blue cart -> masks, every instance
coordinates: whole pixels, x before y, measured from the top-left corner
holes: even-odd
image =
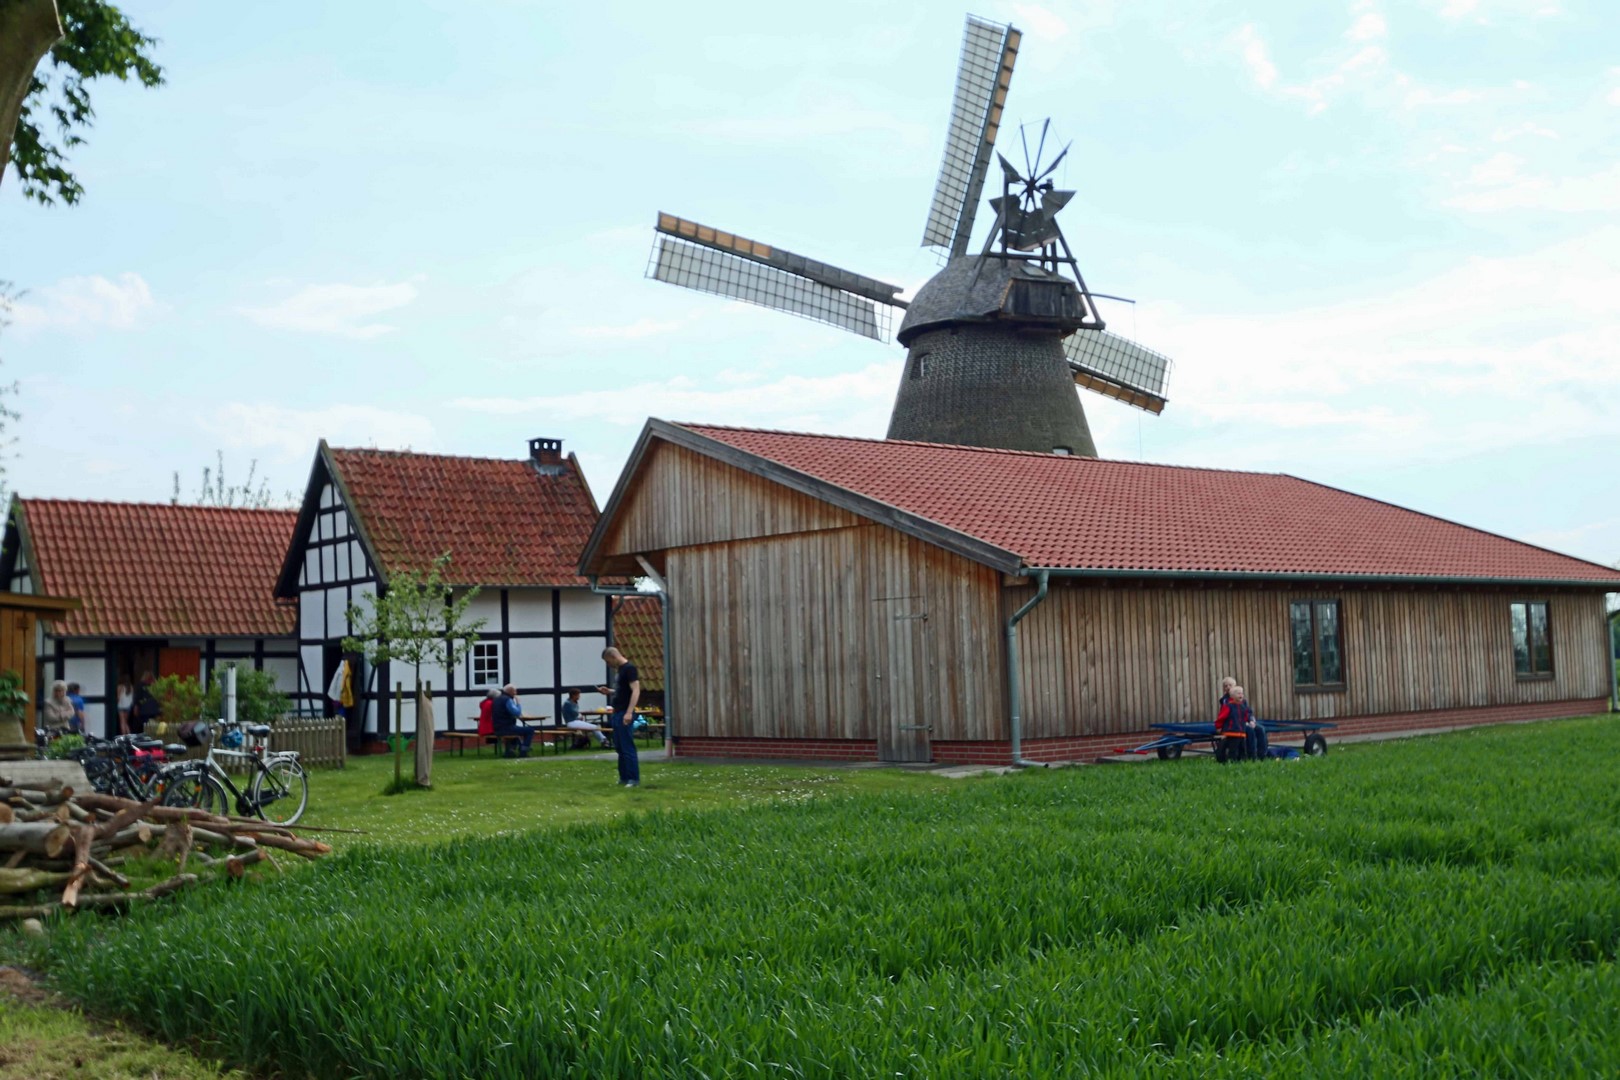
[[[1173,760],[1181,757],[1184,750],[1191,748],[1196,752],[1211,752],[1220,760],[1224,760],[1226,740],[1218,736],[1214,722],[1160,723],[1150,725],[1151,729],[1165,733],[1150,742],[1134,748],[1125,748],[1122,752],[1140,754],[1155,752],[1161,760]],[[1268,736],[1305,733],[1303,752],[1310,756],[1321,756],[1327,752],[1327,743],[1322,731],[1337,726],[1333,723],[1296,720],[1260,720]]]

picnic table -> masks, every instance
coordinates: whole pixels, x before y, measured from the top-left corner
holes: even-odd
[[[507,732],[503,733],[483,734],[475,731],[448,731],[441,736],[451,742],[459,756],[464,756],[465,745],[470,741],[475,747],[475,756],[480,755],[482,744],[494,743],[498,754],[504,753],[508,741],[521,743],[522,733]],[[538,722],[549,720],[549,715],[521,715],[520,722],[538,727]],[[479,720],[477,716],[467,718],[476,726]]]

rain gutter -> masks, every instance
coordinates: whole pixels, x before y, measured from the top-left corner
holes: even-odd
[[[1444,585],[1525,588],[1602,588],[1611,592],[1615,584],[1613,580],[1538,579],[1488,577],[1323,573],[1310,572],[1280,573],[1245,571],[1161,570],[1101,568],[1025,568],[1016,572],[1017,576],[1033,577],[1039,574],[1068,578],[1304,583],[1348,585],[1377,584],[1402,585]]]
[[[1033,571],[1037,585],[1036,594],[1012,614],[1006,625],[1006,650],[1008,670],[1009,705],[1009,724],[1012,764],[1019,767],[1044,767],[1043,763],[1025,760],[1022,755],[1022,679],[1019,663],[1017,624],[1047,597],[1050,570]],[[1020,570],[1020,576],[1030,576],[1030,572]]]

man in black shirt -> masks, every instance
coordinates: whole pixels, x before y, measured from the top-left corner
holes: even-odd
[[[615,672],[615,686],[599,686],[598,691],[611,697],[610,729],[618,756],[619,784],[628,787],[637,787],[639,783],[639,761],[633,738],[632,727],[640,694],[639,671],[617,648],[609,647],[603,651],[603,658]]]

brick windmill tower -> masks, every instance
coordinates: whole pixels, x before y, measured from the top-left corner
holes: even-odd
[[[1157,414],[1165,407],[1169,359],[1107,331],[1056,217],[1075,193],[1056,189],[1051,178],[1068,149],[1043,164],[1048,126],[1043,126],[1033,155],[1025,139],[1022,171],[994,149],[1022,35],[1017,29],[968,16],[942,162],[922,242],[945,253],[948,262],[909,302],[899,299],[900,287],[661,212],[648,274],[658,280],[795,314],[881,341],[887,340],[894,310],[905,311],[896,337],[908,351],[887,433],[889,438],[1088,456],[1097,455],[1076,385]],[[996,218],[977,254],[969,251],[976,214],[993,156],[1000,166],[1002,194],[986,201]]]

